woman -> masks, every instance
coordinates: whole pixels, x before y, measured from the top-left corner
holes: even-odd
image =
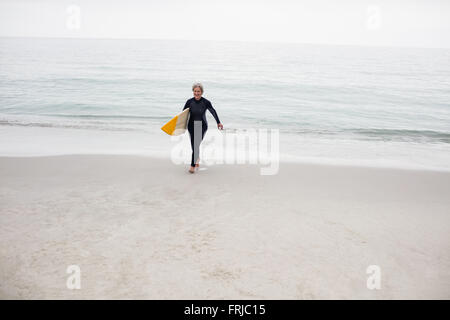
[[[183,109],[190,108],[189,112],[188,129],[190,135],[192,151],[191,164],[189,171],[190,173],[194,173],[196,167],[199,168],[199,150],[200,144],[208,128],[206,117],[206,110],[209,110],[214,117],[217,123],[218,129],[223,130],[223,125],[221,124],[217,114],[210,101],[202,97],[203,91],[203,85],[200,83],[195,83],[192,87],[194,97],[189,99],[186,103]],[[199,134],[201,130],[201,136],[195,137],[194,133],[196,124],[197,126]]]

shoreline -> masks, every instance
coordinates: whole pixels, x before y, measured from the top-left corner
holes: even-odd
[[[153,133],[121,131],[96,131],[88,129],[65,129],[33,127],[8,127],[0,126],[0,142],[3,146],[0,157],[29,157],[79,155],[107,155],[142,156],[173,160],[177,162],[188,162],[191,156],[191,149],[188,134],[176,137],[169,137],[159,129]],[[279,151],[278,155],[280,163],[333,165],[350,167],[385,168],[450,172],[450,157],[446,149],[431,144],[407,145],[395,143],[366,145],[363,141],[354,141],[350,144],[344,141],[337,142],[333,144],[327,140],[319,140],[315,141],[308,138],[300,141],[294,141],[290,135],[281,135],[279,143]],[[225,135],[217,130],[210,130],[200,148],[200,159],[207,160],[218,163],[229,158],[237,162],[240,156],[237,150],[237,141],[233,133]],[[247,165],[249,162],[250,148],[244,150]],[[265,158],[276,156],[268,153],[261,155]],[[231,142],[227,142],[229,137]]]
[[[446,283],[450,282],[450,214],[450,173],[437,171],[286,163],[281,161],[278,175],[261,176],[258,165],[224,165],[202,166],[202,170],[193,175],[187,173],[188,165],[177,165],[165,160],[143,156],[121,155],[67,155],[34,157],[0,157],[0,298],[39,299],[380,299],[450,299],[450,292]],[[68,265],[79,265],[81,269],[81,290],[69,290],[66,286]],[[368,275],[366,271],[371,264],[381,267],[381,290],[369,290],[366,286]]]
[[[345,168],[352,168],[380,170],[394,170],[418,172],[430,172],[450,174],[450,169],[437,167],[410,165],[405,165],[400,163],[386,164],[376,164],[369,160],[367,163],[355,163],[341,159],[329,159],[325,158],[317,159],[305,159],[307,158],[289,159],[284,158],[279,160],[279,165],[290,165],[311,166]],[[190,157],[183,163],[174,163],[171,158],[167,155],[123,153],[106,153],[76,153],[29,155],[0,155],[0,158],[11,159],[53,158],[58,157],[131,157],[151,159],[155,159],[173,164],[175,166],[186,166],[188,169],[190,162]],[[261,168],[262,167],[266,167],[269,165],[260,163],[252,164],[247,162],[242,164],[236,163],[216,163],[203,165],[203,167],[228,166],[248,166]],[[184,161],[177,157],[176,161]]]

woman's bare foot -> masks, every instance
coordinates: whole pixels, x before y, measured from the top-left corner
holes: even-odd
[[[189,170],[190,173],[194,173],[195,171],[195,167],[193,167],[191,166]]]
[[[195,168],[198,169],[199,167],[199,163],[200,159],[198,158],[197,162],[196,160]]]

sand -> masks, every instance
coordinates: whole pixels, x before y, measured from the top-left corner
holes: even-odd
[[[0,157],[0,298],[29,299],[347,299],[450,299],[450,172],[445,172],[281,163],[278,175],[262,176],[258,165],[217,165],[206,167],[191,176],[186,165],[176,165],[167,160],[135,156],[85,155],[19,158]],[[380,289],[367,288],[367,269],[371,264],[380,267]],[[66,284],[70,264],[80,267],[80,289],[69,289]]]

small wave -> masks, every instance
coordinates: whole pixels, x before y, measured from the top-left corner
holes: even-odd
[[[366,129],[361,128],[357,129],[349,129],[344,131],[348,132],[353,133],[375,139],[388,140],[413,140],[417,141],[420,139],[430,140],[439,142],[450,143],[450,133],[431,130],[425,130],[403,129],[392,129],[370,128]]]
[[[60,117],[65,118],[69,118],[92,119],[125,119],[146,120],[161,120],[168,119],[171,117],[169,116],[157,116],[135,115],[113,115],[91,114],[51,114],[48,113],[44,114],[40,114],[43,116]]]
[[[8,120],[0,119],[0,126],[12,126],[31,127],[54,128],[79,129],[101,130],[110,131],[143,131],[138,128],[113,126],[106,124],[102,125],[85,123],[58,123],[44,122],[22,121]]]
[[[340,138],[360,140],[389,141],[427,143],[450,143],[450,132],[444,132],[432,130],[397,129],[365,128],[351,128],[346,129],[330,128],[313,128],[309,127],[301,128],[296,127],[294,128],[284,127],[286,128],[280,128],[280,132],[284,132],[289,134],[293,134],[303,136],[314,136],[318,138],[322,137],[331,138]]]

